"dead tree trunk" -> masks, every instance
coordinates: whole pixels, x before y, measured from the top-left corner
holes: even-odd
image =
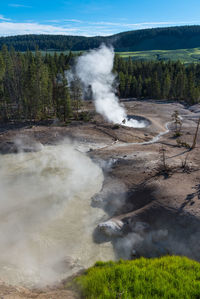
[[[197,124],[197,126],[196,131],[194,136],[193,143],[191,149],[191,150],[195,148],[196,146],[197,139],[199,127],[200,125],[200,117]]]

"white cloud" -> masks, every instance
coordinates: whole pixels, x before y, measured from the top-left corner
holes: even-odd
[[[56,19],[52,19],[50,20],[45,20],[45,23],[56,23],[60,24],[67,23],[80,23],[84,24],[82,23],[88,23],[77,19],[58,19],[60,20]]]
[[[89,22],[89,24],[98,25],[110,26],[119,27],[126,27],[133,28],[135,27],[141,29],[144,27],[146,28],[150,28],[155,26],[172,25],[170,26],[175,25],[192,24],[198,23],[196,22],[183,22],[185,21],[177,22],[171,22],[167,21],[161,22],[151,22],[133,23],[126,23],[108,22],[101,21],[99,22]]]
[[[10,21],[10,19],[6,18],[2,15],[0,15],[0,20],[5,21]]]
[[[185,21],[173,22],[165,21],[163,22],[146,22],[140,23],[126,24],[122,24],[122,27],[137,27],[137,29],[148,28],[154,27],[165,26],[165,25],[167,26],[184,25],[195,24],[198,22],[189,22]]]
[[[121,23],[108,22],[100,21],[98,22],[90,22],[88,23],[94,25],[98,25],[113,26],[120,26],[124,23],[121,24]]]
[[[47,23],[60,23],[60,20],[47,20]]]
[[[83,21],[75,19],[60,20],[60,22],[56,22],[59,20],[54,20],[44,21],[44,23],[39,23],[29,20],[22,22],[14,22],[7,19],[0,15],[0,36],[6,36],[28,34],[46,34],[69,35],[94,36],[98,35],[105,36],[111,35],[117,33],[127,30],[142,29],[156,27],[166,26],[181,25],[185,24],[187,25],[196,24],[193,22],[154,22],[132,23],[121,23],[98,21],[100,22],[91,22]]]
[[[31,8],[31,6],[19,4],[13,4],[15,3],[11,4],[13,3],[9,4],[10,7],[21,8],[19,7],[26,8]]]
[[[106,35],[111,35],[112,31],[109,29],[102,27],[73,27],[57,26],[53,25],[41,24],[34,22],[17,23],[13,22],[0,22],[0,36],[10,36],[14,35],[33,34],[44,34],[65,35],[78,35],[85,36]]]
[[[19,35],[24,34],[57,34],[66,35],[74,33],[78,33],[78,30],[75,28],[68,28],[68,29],[58,26],[46,25],[35,23],[24,23],[4,22],[0,22],[0,35],[3,36]]]
[[[63,21],[68,22],[72,22],[79,23],[83,23],[83,21],[76,19],[66,19]]]

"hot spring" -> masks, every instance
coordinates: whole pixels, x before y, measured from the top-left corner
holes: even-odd
[[[109,260],[115,257],[110,243],[98,244],[93,243],[92,234],[95,228],[105,215],[101,209],[91,207],[91,197],[101,189],[103,180],[102,170],[89,158],[75,149],[72,145],[65,144],[56,146],[45,146],[37,152],[0,155],[0,252],[0,279],[11,284],[20,284],[28,286],[42,286],[57,282],[82,268],[88,267],[98,260]]]
[[[133,115],[127,115],[127,117],[122,121],[122,125],[129,127],[136,128],[143,128],[147,127],[152,123],[146,118],[141,116]]]

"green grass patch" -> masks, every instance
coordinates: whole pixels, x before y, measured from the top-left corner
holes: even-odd
[[[116,52],[116,54],[118,54],[122,57],[126,59],[130,56],[133,60],[152,61],[161,61],[159,60],[168,61],[168,60],[175,61],[179,60],[182,62],[187,64],[192,63],[199,63],[200,61],[200,48],[192,48],[190,49],[166,50],[155,50],[145,51],[123,52]],[[70,51],[69,50],[63,51],[58,51],[54,49],[50,49],[46,51],[41,51],[42,55],[44,55],[47,53],[53,55],[57,52],[58,55],[62,53],[66,55],[68,55]],[[73,51],[71,52],[75,54],[83,53],[86,51]],[[32,51],[33,53],[36,51]]]
[[[141,60],[146,61],[150,60],[157,61],[163,60],[166,61],[170,60],[175,61],[179,60],[184,63],[195,63],[200,62],[200,48],[195,48],[191,49],[187,49],[169,50],[159,50],[145,51],[125,52],[117,52],[121,57],[126,58],[130,57],[134,60]]]
[[[199,63],[200,61],[200,48],[192,48],[190,49],[166,50],[155,50],[145,51],[123,52],[116,52],[116,54],[118,54],[122,57],[126,59],[130,56],[133,60],[152,61],[161,61],[159,60],[168,61],[168,60],[175,61],[179,60],[182,62],[186,64],[193,63]],[[58,51],[54,49],[50,49],[46,51],[41,51],[42,55],[44,55],[47,53],[53,55],[55,53],[59,54],[64,53],[62,54],[68,55],[70,51],[69,50],[63,51]],[[75,54],[83,53],[86,51],[73,51],[71,52]],[[36,51],[32,51],[33,53]]]
[[[117,262],[97,262],[94,266],[90,268],[82,275],[75,279],[75,283],[78,287],[83,298],[91,299],[122,298],[143,298],[147,299],[154,298],[166,298],[170,299],[175,298],[179,299],[184,298],[192,299],[193,298],[200,298],[200,263],[189,259],[185,257],[171,256],[151,259],[141,258],[136,260],[130,261],[121,260]]]

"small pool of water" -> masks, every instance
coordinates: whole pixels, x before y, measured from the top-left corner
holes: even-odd
[[[125,126],[136,128],[143,128],[147,127],[152,124],[151,123],[150,120],[149,120],[144,117],[135,115],[127,115],[127,120],[122,124]]]

